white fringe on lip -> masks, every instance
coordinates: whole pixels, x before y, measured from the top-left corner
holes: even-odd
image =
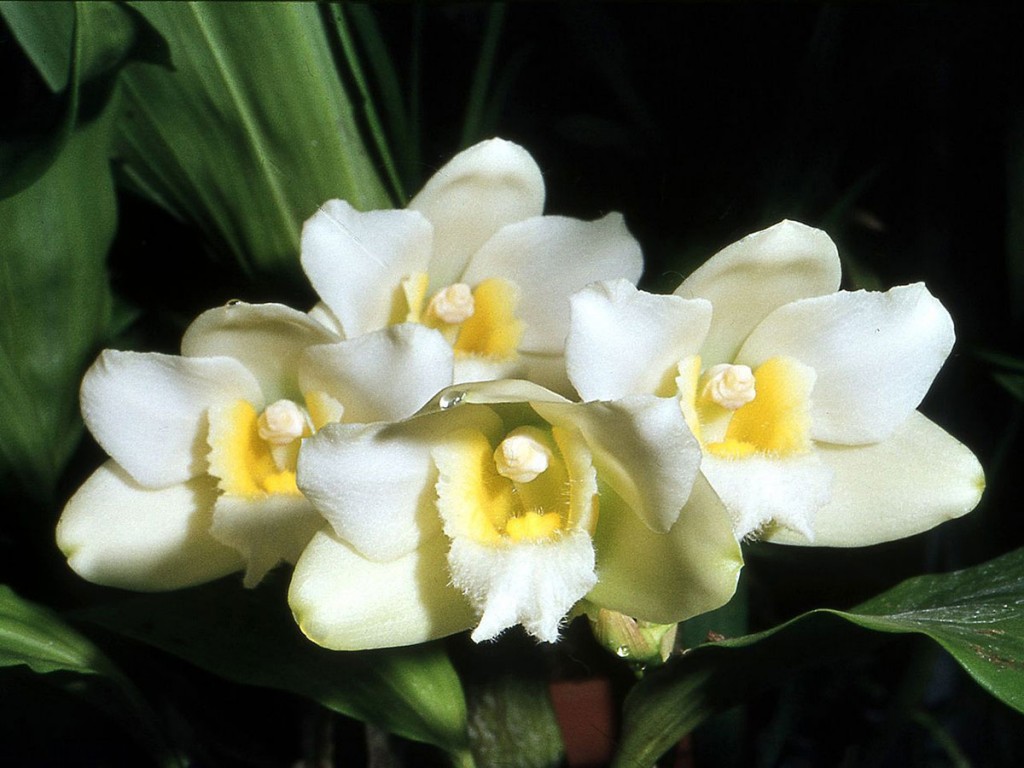
[[[590,591],[597,582],[593,544],[587,532],[578,530],[565,533],[549,541],[531,542],[505,542],[497,546],[482,544],[464,537],[454,539],[448,554],[448,561],[454,585],[464,593],[482,617],[471,638],[476,642],[493,639],[506,629],[520,623],[533,636],[544,642],[556,642],[562,621],[574,605]]]

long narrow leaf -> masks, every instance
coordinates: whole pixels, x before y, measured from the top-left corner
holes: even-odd
[[[505,3],[495,3],[489,10],[485,36],[481,48],[468,99],[464,117],[460,143],[462,147],[467,147],[481,139],[481,130],[484,123],[488,91],[492,86],[497,48],[503,25],[506,9]]]
[[[372,9],[355,6],[343,8],[341,4],[335,4],[331,6],[332,22],[348,68],[361,97],[362,106],[374,142],[381,157],[396,199],[404,205],[408,197],[392,157],[390,146],[374,104],[367,79],[364,74],[346,16],[346,10],[359,22],[358,26],[383,96],[383,103],[392,125],[392,136],[397,138],[396,145],[407,145],[408,133],[403,106],[399,96],[397,78],[372,15]]]
[[[198,228],[215,251],[233,256],[245,269],[255,272],[298,272],[298,239],[302,223],[328,198],[344,198],[358,208],[385,207],[389,202],[359,134],[351,102],[336,73],[318,7],[313,3],[139,3],[133,6],[168,42],[175,70],[138,64],[125,71],[126,117],[120,127],[119,150],[127,180],[142,194]]]

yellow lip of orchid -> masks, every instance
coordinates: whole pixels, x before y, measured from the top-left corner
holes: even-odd
[[[221,490],[226,494],[250,498],[258,498],[273,494],[301,495],[295,483],[295,471],[300,439],[312,433],[303,410],[291,400],[280,400],[258,413],[249,402],[241,400],[230,406],[212,409],[209,415],[209,473],[218,478]],[[284,422],[275,426],[272,421]]]
[[[776,357],[763,362],[754,372],[747,366],[719,364],[711,368],[700,379],[704,382],[699,395],[692,376],[686,390],[680,390],[680,406],[684,414],[696,419],[695,433],[704,436],[704,450],[720,458],[740,458],[756,454],[781,458],[807,453],[811,449],[810,428],[810,406],[815,375],[813,370],[790,358]],[[710,424],[726,427],[718,440],[708,437]],[[695,363],[687,362],[680,367],[690,367]],[[700,359],[697,355],[695,365],[700,366]]]
[[[495,447],[485,433],[469,431],[456,435],[434,450],[433,455],[440,474],[437,487],[439,511],[452,535],[467,534],[483,545],[505,546],[525,542],[550,542],[582,523],[588,532],[596,520],[596,485],[581,493],[580,483],[588,484],[591,472],[586,456],[576,455],[576,465],[566,459],[566,451],[583,452],[582,446],[571,444],[573,437],[559,428],[544,430],[534,426],[520,426],[508,432]]]
[[[560,390],[567,389],[564,373],[550,358],[560,358],[568,322],[568,296],[594,279],[625,278],[635,282],[643,271],[639,246],[628,232],[621,215],[614,213],[592,222],[542,214],[545,194],[540,169],[526,150],[510,142],[492,138],[457,154],[428,181],[405,210],[360,212],[342,200],[329,200],[303,226],[301,261],[325,308],[319,314],[349,338],[393,324],[417,322],[441,332],[455,351],[455,382],[527,376]]]
[[[839,259],[834,245],[824,233],[794,222],[783,222],[725,248],[687,278],[671,296],[650,296],[621,281],[598,283],[575,294],[566,356],[570,379],[584,401],[645,392],[677,396],[684,419],[703,447],[702,471],[730,511],[738,539],[753,535],[787,543],[858,546],[910,535],[972,510],[979,499],[984,473],[970,451],[914,411],[953,345],[954,333],[948,312],[920,283],[883,292],[839,292]],[[871,468],[858,483],[853,476],[869,464]]]
[[[517,314],[518,290],[510,281],[499,278],[488,278],[472,288],[464,283],[455,283],[439,290],[426,302],[425,287],[429,278],[425,273],[405,279],[400,305],[392,312],[392,318],[402,318],[402,322],[417,322],[439,331],[452,346],[457,358],[478,357],[501,364],[515,362],[525,326]]]
[[[434,332],[413,325],[398,326],[354,340],[342,340],[305,314],[280,305],[231,304],[202,314],[186,331],[180,356],[106,350],[86,374],[82,388],[82,408],[87,426],[114,459],[79,490],[65,509],[58,527],[58,542],[74,568],[87,579],[129,588],[166,589],[197,583],[245,568],[245,583],[251,586],[280,561],[295,562],[322,521],[295,485],[300,443],[325,424],[345,418],[371,421],[408,417],[452,377],[452,351]],[[402,386],[380,387],[381,380]]]
[[[442,391],[415,417],[395,424],[327,426],[305,442],[299,465],[299,485],[330,523],[330,531],[316,538],[296,567],[289,599],[302,629],[317,643],[338,649],[408,644],[471,627],[473,640],[485,641],[518,624],[542,641],[555,641],[570,609],[599,585],[599,573],[607,573],[598,604],[674,621],[722,603],[732,592],[741,559],[724,514],[716,505],[700,504],[680,518],[693,481],[700,452],[673,401],[646,396],[615,403],[578,404],[529,382],[505,380],[461,385]],[[667,571],[647,567],[634,579],[635,551],[610,544],[607,556],[594,546],[605,524],[644,541],[651,558],[665,561]],[[404,590],[388,589],[390,604],[379,603],[374,590],[353,588],[364,580],[405,584]],[[383,628],[371,638],[361,625],[368,621]],[[397,599],[407,620],[390,620]]]

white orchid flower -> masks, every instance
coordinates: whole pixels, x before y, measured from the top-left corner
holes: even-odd
[[[507,141],[492,138],[459,153],[427,182],[404,210],[357,211],[344,200],[330,200],[303,226],[301,260],[308,277],[323,301],[317,315],[349,338],[399,322],[418,322],[440,331],[455,350],[456,382],[524,376],[550,387],[567,389],[562,352],[569,319],[568,296],[593,281],[623,278],[635,283],[643,269],[640,249],[617,212],[593,222],[543,214],[545,191],[540,170],[526,149]]]
[[[305,314],[284,306],[234,303],[202,314],[183,337],[181,356],[106,350],[84,376],[81,393],[82,414],[89,429],[110,457],[68,501],[57,528],[57,541],[73,569],[91,582],[142,590],[171,589],[204,582],[244,568],[246,585],[252,586],[279,561],[294,562],[322,521],[296,487],[295,472],[300,441],[328,421],[400,419],[416,411],[441,387],[451,383],[451,349],[420,326],[405,325],[345,342]]]
[[[783,543],[857,547],[908,536],[974,509],[985,485],[982,469],[972,452],[915,410],[953,346],[954,332],[949,314],[921,283],[880,292],[839,292],[840,264],[835,246],[824,232],[787,220],[723,249],[684,281],[671,296],[652,296],[620,280],[593,285],[574,296],[566,356],[569,376],[583,400],[602,400],[643,392],[676,397],[703,450],[702,472],[728,508],[737,538],[756,537]]]
[[[577,404],[526,381],[502,381],[451,387],[414,418],[394,424],[328,425],[305,443],[299,465],[299,486],[330,524],[312,539],[296,566],[288,599],[303,633],[322,646],[346,650],[414,644],[470,628],[475,641],[488,640],[518,623],[541,641],[555,641],[566,617],[580,601],[664,624],[720,606],[732,595],[742,561],[723,508],[702,479],[694,485],[701,453],[674,401],[642,395],[610,403]]]

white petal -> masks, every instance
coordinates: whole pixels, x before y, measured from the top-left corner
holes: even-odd
[[[566,368],[566,361],[561,353],[551,354],[519,353],[518,359],[520,368],[523,372],[521,377],[537,384],[566,398],[578,399],[578,395],[569,380]]]
[[[706,480],[700,476],[679,518],[668,533],[657,533],[651,530],[609,493],[602,495],[600,516],[594,538],[597,555],[598,583],[587,597],[589,601],[636,618],[657,623],[674,623],[721,606],[732,597],[743,561],[725,509]]]
[[[344,338],[345,334],[339,320],[324,302],[320,301],[309,310],[308,316],[333,333],[339,338]]]
[[[228,358],[185,358],[160,354],[105,350],[84,376],[81,391],[81,409],[86,425],[99,443],[138,483],[153,488],[175,485],[206,472],[206,412],[211,406],[226,405],[243,399],[261,407],[263,402],[259,386],[250,372],[236,360]]]
[[[453,540],[448,556],[453,583],[464,592],[482,617],[471,638],[476,642],[492,639],[506,629],[520,623],[532,635],[545,642],[555,642],[566,614],[595,584],[593,544],[585,531],[575,530],[553,541],[529,542],[491,546],[460,537]]]
[[[512,379],[505,379],[462,383],[448,388],[438,394],[422,411],[426,412],[462,410],[457,406],[472,405],[494,405],[508,403],[538,403],[543,402],[569,404],[568,399],[531,381]]]
[[[283,398],[297,400],[301,398],[298,382],[298,359],[307,346],[338,341],[337,336],[306,314],[280,304],[249,304],[238,302],[204,312],[188,328],[182,340],[182,355],[192,358],[223,356],[237,359],[257,378],[267,404]]]
[[[518,357],[507,360],[497,360],[477,355],[457,355],[454,360],[454,374],[453,383],[458,384],[470,383],[523,377],[526,371],[526,367],[523,360]]]
[[[607,400],[633,394],[657,394],[668,397],[674,392],[679,360],[698,353],[710,326],[712,311],[711,303],[698,299],[687,300],[674,296],[657,296],[639,291],[625,279],[594,284],[572,296],[570,330],[566,343],[566,365],[570,379],[583,400]]]
[[[466,383],[444,390],[434,401],[440,403],[456,400],[461,403],[495,404],[505,402],[569,402],[566,398],[533,382],[520,379],[504,379],[497,381],[481,381]]]
[[[268,572],[280,562],[295,563],[314,533],[323,526],[323,520],[303,496],[275,494],[254,499],[223,495],[216,500],[210,532],[217,540],[239,552],[246,563],[245,587],[255,587]]]
[[[627,230],[621,214],[612,213],[594,222],[554,216],[537,217],[507,226],[495,234],[470,261],[461,280],[471,285],[493,276],[507,279],[518,285],[520,296],[517,314],[526,325],[520,347],[524,352],[561,353],[569,326],[569,296],[593,282],[623,278],[634,283],[639,279],[643,267],[640,246]]]
[[[896,431],[890,439],[878,444],[862,446],[839,446],[819,445],[818,455],[834,472],[832,501],[819,510],[814,526],[814,541],[810,542],[793,532],[779,531],[768,537],[771,542],[846,547],[870,545],[913,535],[965,514],[977,506],[985,484],[983,469],[971,451],[921,414],[914,412]]]
[[[351,337],[389,325],[395,299],[401,289],[401,282],[414,274],[427,272],[432,248],[432,230],[429,222],[416,211],[394,210],[359,212],[343,200],[330,200],[303,225],[301,244],[302,266],[315,290],[339,320],[346,336]]]
[[[939,301],[920,283],[891,289],[886,292],[842,292],[795,302],[777,310],[752,332],[736,360],[754,366],[775,355],[788,355],[813,368],[817,375],[812,401],[812,438],[826,442],[857,444],[884,440],[918,406],[953,346],[954,332],[951,318]]]
[[[435,507],[433,490],[436,474],[430,455],[431,439],[406,423],[395,425],[329,424],[303,443],[298,462],[298,486],[314,506],[329,522],[338,536],[350,544],[363,556],[381,562],[392,560],[413,551],[441,529]]]
[[[95,583],[142,591],[156,591],[177,589],[209,581],[241,569],[243,564],[237,553],[216,541],[209,533],[213,507],[217,494],[216,483],[210,478],[203,478],[157,490],[146,489],[136,483],[112,460],[98,468],[68,502],[56,529],[57,543],[73,570],[84,578]]]
[[[368,561],[326,529],[315,535],[296,565],[289,592],[289,604],[302,631],[317,644],[334,650],[355,650],[410,645],[445,636],[469,628],[475,619],[472,609],[460,592],[450,585],[445,558],[447,539],[439,534],[421,547],[391,562]]]
[[[409,204],[409,209],[421,212],[434,228],[433,251],[429,271],[433,289],[456,282],[473,254],[503,226],[541,214],[544,203],[544,184],[539,168],[525,149],[513,143],[499,139],[491,139],[477,144],[457,154],[431,178]]]
[[[774,309],[797,299],[833,293],[839,288],[841,268],[836,246],[824,232],[796,222],[784,221],[767,229],[750,235],[720,251],[694,272],[676,289],[675,294],[687,298],[705,298],[712,302],[715,311],[702,354],[705,365],[732,361],[747,335]]]
[[[300,385],[303,392],[319,391],[329,394],[344,406],[344,421],[351,422],[397,421],[411,416],[441,389],[453,383],[453,355],[451,347],[437,331],[416,324],[403,324],[336,343],[307,348],[300,370]]]
[[[533,407],[548,423],[581,432],[592,451],[599,479],[609,484],[652,531],[665,532],[675,523],[688,497],[697,474],[701,456],[699,445],[687,426],[676,399],[637,395],[610,402],[571,404],[532,402]]]
[[[815,453],[786,458],[771,458],[758,455],[734,459],[705,455],[700,469],[728,510],[737,540],[760,532],[764,529],[780,527],[801,533],[807,538],[813,537],[815,515],[832,497],[832,471]]]

